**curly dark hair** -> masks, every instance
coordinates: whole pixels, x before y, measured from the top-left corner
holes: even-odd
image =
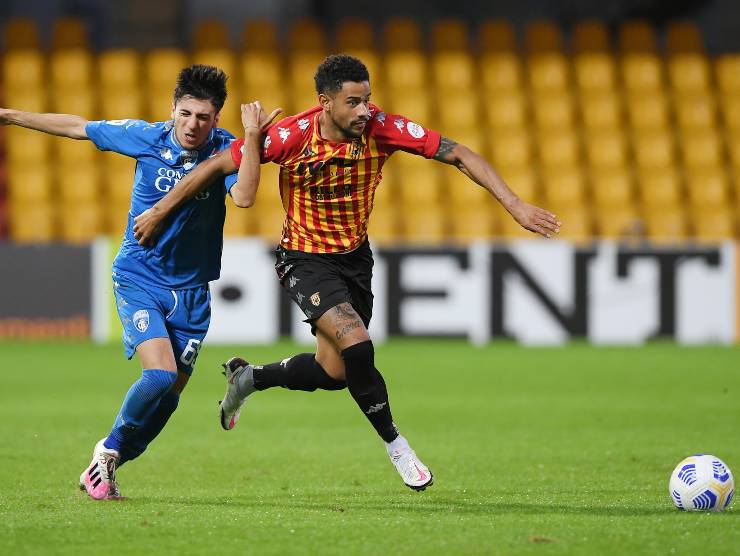
[[[329,55],[318,67],[314,78],[316,89],[319,94],[332,94],[338,92],[346,81],[357,82],[369,81],[369,73],[365,65],[358,58],[343,54]]]
[[[196,64],[183,69],[179,74],[177,78],[176,87],[174,91],[174,101],[176,103],[185,96],[190,96],[197,99],[204,100],[209,100],[219,112],[224,105],[227,95],[226,82],[228,78],[222,70],[213,66]]]

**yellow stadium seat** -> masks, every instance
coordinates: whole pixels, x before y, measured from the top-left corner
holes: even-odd
[[[721,101],[722,117],[724,125],[729,129],[733,131],[740,130],[740,96],[729,94],[721,97]]]
[[[626,104],[629,124],[634,129],[640,130],[663,129],[667,129],[670,123],[668,102],[664,95],[657,93],[648,94],[640,93],[635,93],[627,97]]]
[[[365,19],[356,19],[351,18],[340,21],[336,28],[336,40],[338,51],[343,52],[349,52],[359,50],[373,50],[375,47],[375,39],[373,29],[369,21]]]
[[[562,130],[566,130],[574,127],[575,121],[575,110],[572,99],[568,93],[541,93],[532,99],[534,122],[537,127],[543,130],[550,130],[555,129]]]
[[[671,168],[659,169],[644,170],[638,173],[638,189],[643,205],[650,207],[673,206],[682,203],[682,189],[680,179],[676,172]]]
[[[419,24],[416,20],[409,18],[402,18],[397,17],[387,20],[383,27],[383,45],[388,50],[403,49],[418,50],[422,47],[421,32]]]
[[[92,120],[98,113],[95,90],[92,88],[87,88],[83,90],[56,92],[51,98],[51,107],[54,112],[78,115]]]
[[[604,168],[590,172],[590,176],[592,197],[596,205],[605,207],[630,205],[634,201],[633,186],[631,173],[625,168]]]
[[[585,201],[585,186],[583,172],[576,166],[566,166],[557,168],[549,168],[543,172],[542,178],[544,197],[548,206],[566,206],[570,205],[577,206],[583,205]]]
[[[385,72],[387,87],[394,89],[404,89],[423,88],[426,86],[427,74],[426,58],[422,51],[408,50],[397,50],[386,53],[385,62]]]
[[[261,206],[265,205],[274,208],[282,207],[279,178],[280,170],[280,165],[271,163],[261,165],[260,179],[260,183],[257,195],[256,202]]]
[[[628,92],[633,93],[639,93],[659,91],[663,89],[663,72],[660,58],[657,55],[648,53],[635,53],[624,56],[621,66],[624,85]]]
[[[542,20],[535,20],[527,24],[525,30],[525,51],[529,53],[535,53],[558,52],[562,50],[563,44],[563,38],[559,26],[554,22]]]
[[[579,243],[589,241],[593,238],[594,234],[592,218],[592,214],[589,208],[583,205],[567,203],[562,205],[553,204],[549,208],[557,217],[561,224],[560,232],[555,237],[566,239]]]
[[[261,238],[270,244],[277,245],[281,237],[282,228],[285,217],[285,212],[282,206],[277,207],[269,206],[260,206],[255,203],[255,206],[247,210],[241,209],[248,213],[247,218],[250,219],[253,232],[256,236]]]
[[[648,22],[640,20],[631,20],[622,24],[620,28],[618,37],[620,50],[625,53],[632,53],[637,52],[641,53],[648,52],[655,52],[657,49],[657,42],[653,28]]]
[[[488,191],[471,180],[456,168],[449,166],[441,168],[443,180],[447,194],[439,200],[443,203],[451,202],[456,206],[487,206],[495,201]]]
[[[105,92],[126,93],[133,93],[138,92],[142,76],[142,66],[140,56],[133,48],[121,48],[102,51],[97,58],[97,70],[102,88]]]
[[[52,26],[51,46],[53,50],[69,48],[88,48],[88,38],[86,25],[82,19],[73,17],[62,17],[53,21]]]
[[[578,55],[586,53],[603,53],[610,50],[610,42],[609,33],[605,25],[602,21],[590,20],[584,20],[575,24],[572,34],[572,49],[574,53]]]
[[[242,237],[248,234],[249,220],[248,216],[251,210],[237,207],[229,196],[226,201],[226,217],[224,223],[224,228],[223,232],[225,237]]]
[[[700,53],[686,53],[676,55],[668,59],[667,65],[669,78],[672,88],[678,92],[684,93],[691,92],[705,92],[710,90],[709,64],[705,56]]]
[[[26,94],[33,90],[44,86],[47,79],[45,62],[43,56],[36,50],[24,50],[11,51],[4,53],[3,68],[3,83],[6,91],[20,91]]]
[[[710,129],[714,127],[716,123],[716,106],[712,95],[708,93],[700,93],[680,95],[676,97],[674,102],[676,118],[679,127],[688,130],[697,130]]]
[[[494,232],[495,215],[495,211],[486,206],[466,206],[464,207],[456,207],[455,212],[450,215],[451,234],[453,239],[459,242],[466,243],[476,240],[483,240],[490,239]]]
[[[52,204],[47,202],[41,203],[34,202],[27,204],[11,204],[9,212],[9,228],[10,236],[15,242],[26,243],[49,242],[55,238],[56,232],[55,214]]]
[[[510,90],[517,90],[522,87],[521,64],[518,56],[512,52],[486,52],[481,55],[480,62],[480,73],[485,89],[493,93]]]
[[[528,75],[530,84],[535,91],[540,91],[565,90],[568,86],[570,78],[568,70],[568,64],[564,55],[557,52],[548,52],[530,56],[528,63]]]
[[[68,48],[66,49],[58,50],[51,53],[49,61],[52,83],[56,87],[75,90],[92,85],[93,80],[93,61],[92,54],[88,50],[81,48]]]
[[[732,211],[726,207],[716,207],[709,209],[704,209],[691,212],[691,216],[693,232],[693,240],[700,242],[706,242],[713,243],[719,241],[733,240],[736,236],[736,218]]]
[[[52,136],[32,130],[14,126],[6,128],[6,156],[8,161],[12,164],[14,163],[31,166],[39,164],[39,161],[48,161],[50,155]]]
[[[666,49],[669,54],[698,53],[702,53],[704,49],[703,41],[700,31],[694,23],[686,20],[669,21],[666,31]]]
[[[53,182],[52,174],[50,165],[43,163],[37,163],[32,165],[21,165],[9,164],[7,171],[7,177],[8,181],[7,186],[8,196],[12,204],[27,204],[41,202],[48,202],[52,200]]]
[[[309,17],[304,17],[295,21],[289,25],[287,37],[288,49],[293,52],[316,50],[323,51],[327,50],[326,32],[320,20]]]
[[[276,89],[263,89],[256,87],[250,87],[243,90],[242,97],[243,102],[251,102],[255,100],[259,100],[264,108],[269,112],[276,108],[282,108],[283,112],[274,121],[278,121],[287,115],[291,114],[291,100],[287,95],[288,89],[274,88]],[[318,105],[318,95],[312,90],[311,106]],[[304,110],[310,106],[307,105],[302,107]]]
[[[468,94],[443,96],[438,96],[438,111],[440,127],[444,130],[474,128],[478,126],[480,122],[481,111],[478,96],[472,92]]]
[[[97,151],[91,142],[83,140],[71,140],[67,138],[52,137],[53,146],[57,157],[57,164],[64,166],[93,165],[97,163]]]
[[[291,87],[314,87],[314,76],[317,68],[324,59],[326,54],[323,51],[315,50],[309,51],[298,51],[290,53],[287,60],[288,64],[288,74],[289,82]]]
[[[726,146],[729,160],[731,165],[740,176],[740,134],[728,134],[726,141]]]
[[[123,89],[115,92],[111,91],[101,92],[99,103],[99,116],[103,119],[112,120],[136,118],[140,118],[143,110],[143,93],[138,89]]]
[[[470,49],[470,45],[468,40],[469,32],[467,25],[462,19],[444,18],[433,21],[431,28],[431,38],[432,48],[436,51],[466,51]]]
[[[103,206],[102,210],[103,214],[103,223],[101,232],[117,239],[123,237],[128,224],[128,219],[130,207],[130,202],[127,200],[120,202],[106,202]]]
[[[478,31],[479,43],[481,52],[485,53],[494,52],[514,52],[516,49],[516,39],[514,27],[509,21],[498,19],[487,19],[480,24]]]
[[[689,168],[694,167],[719,166],[722,162],[722,142],[719,135],[714,130],[706,130],[704,131],[691,131],[684,133],[681,139],[681,148],[684,165]]]
[[[580,162],[578,137],[575,133],[564,130],[560,132],[553,130],[552,132],[538,134],[537,139],[540,161],[544,167],[575,166]]]
[[[133,185],[133,166],[127,171],[122,171],[111,173],[103,172],[105,177],[103,181],[107,197],[113,201],[121,204],[130,202]]]
[[[188,57],[184,51],[174,48],[159,48],[148,51],[144,57],[144,67],[149,89],[163,89],[174,90],[176,80],[180,71],[188,65],[189,61]]]
[[[168,87],[159,87],[150,89],[145,99],[145,109],[148,121],[167,121],[172,119],[172,110],[173,100],[174,82]]]
[[[40,46],[38,28],[34,20],[27,18],[16,17],[11,19],[5,24],[4,33],[4,47],[5,51],[20,49],[39,50]]]
[[[397,179],[397,190],[401,202],[408,207],[414,205],[439,205],[445,197],[445,185],[442,179],[439,165],[422,158],[404,153],[400,153],[394,156],[399,157]]]
[[[491,134],[491,160],[496,168],[502,167],[523,166],[531,164],[533,159],[532,152],[532,140],[527,130],[516,128],[514,129],[504,130]]]
[[[241,78],[244,91],[256,89],[278,89],[284,85],[283,80],[283,72],[284,64],[278,52],[262,52],[248,51],[239,55],[239,60],[241,68]]]
[[[432,100],[427,91],[423,90],[415,91],[411,90],[392,92],[391,97],[392,100],[391,107],[393,113],[404,116],[424,126],[433,126],[434,122],[432,121],[433,107]]]
[[[687,236],[687,221],[685,211],[683,207],[678,205],[671,207],[656,207],[645,211],[644,216],[648,240],[658,244],[670,244],[683,242]]]
[[[400,232],[397,215],[393,206],[383,206],[382,209],[374,210],[370,218],[368,228],[368,235],[372,244],[383,245],[391,245],[395,243],[399,240]]]
[[[228,100],[220,112],[217,126],[230,132],[237,137],[243,136],[243,125],[241,121],[241,114],[239,105],[235,102],[228,102]]]
[[[621,131],[617,130],[604,130],[596,132],[588,133],[584,140],[584,145],[586,153],[586,159],[590,166],[603,169],[610,168],[625,168],[627,164],[627,147],[625,139]]]
[[[495,130],[503,128],[517,128],[524,129],[528,123],[525,98],[522,93],[506,92],[498,93],[494,93],[484,96],[483,101],[485,105],[485,113],[487,117],[487,123]]]
[[[39,112],[41,113],[49,111],[49,105],[47,91],[42,89],[32,90],[14,90],[5,91],[4,98],[5,104],[19,110],[23,110],[29,112]]]
[[[88,165],[69,165],[61,167],[57,177],[58,184],[61,197],[64,202],[73,203],[92,203],[97,202],[100,196],[99,177],[98,167],[92,163]]]
[[[534,203],[538,203],[540,198],[539,189],[539,179],[537,175],[530,165],[525,166],[509,166],[501,167],[496,169],[502,178],[513,191],[522,199],[527,202]]]
[[[722,54],[716,59],[715,68],[718,87],[721,92],[727,94],[735,94],[740,93],[740,53]]]
[[[66,242],[75,243],[85,243],[94,239],[103,232],[103,214],[98,204],[94,203],[85,203],[83,204],[62,205],[60,215],[60,223],[61,239]]]
[[[574,60],[575,80],[579,89],[590,92],[603,91],[613,91],[616,87],[616,66],[611,54],[604,52],[590,52],[576,56]]]
[[[672,166],[675,162],[675,154],[673,137],[670,132],[662,130],[663,131],[652,131],[635,134],[633,140],[633,145],[635,160],[639,168],[666,168]]]
[[[225,48],[211,48],[209,49],[201,49],[193,51],[192,63],[214,66],[222,70],[229,78],[229,92],[233,94],[237,84],[233,77],[237,77],[235,56],[232,50]]]
[[[249,52],[257,51],[270,52],[274,52],[278,50],[279,44],[277,35],[278,33],[275,25],[272,21],[256,19],[257,20],[247,20],[244,26],[242,41],[245,50]]]
[[[581,97],[579,101],[579,105],[581,112],[581,119],[586,129],[616,129],[621,127],[622,123],[622,108],[619,96],[615,93],[600,93],[596,94],[586,94]]]
[[[729,205],[729,191],[726,173],[723,167],[719,167],[697,168],[687,173],[686,177],[688,196],[691,205],[695,207],[700,207],[704,209],[719,209],[725,206]]]
[[[433,55],[431,61],[431,66],[436,85],[442,92],[443,96],[449,91],[457,91],[463,94],[469,94],[473,91],[476,78],[476,70],[473,59],[470,53],[465,51],[443,51]]]
[[[195,50],[211,49],[215,48],[220,49],[230,49],[228,28],[223,22],[211,19],[207,19],[196,22],[193,34],[192,44]]]
[[[449,235],[447,222],[448,214],[441,206],[433,205],[431,206],[415,207],[405,211],[401,221],[402,236],[407,243],[419,245],[426,245],[433,246],[442,244],[449,240]]]
[[[318,94],[314,88],[308,84],[302,87],[295,87],[290,90],[291,96],[288,103],[288,107],[283,107],[287,112],[287,114],[299,113],[316,106],[319,104],[318,98]]]
[[[603,238],[614,239],[631,239],[636,238],[642,235],[644,231],[644,226],[642,220],[633,205],[629,204],[625,205],[618,205],[604,206],[596,205],[594,212],[594,226],[599,236]]]

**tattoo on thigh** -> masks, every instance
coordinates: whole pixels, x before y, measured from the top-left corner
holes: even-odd
[[[359,328],[362,324],[362,322],[355,310],[349,303],[342,303],[334,308],[334,322],[336,329],[335,335],[337,340],[340,340],[353,330]]]
[[[358,319],[354,321],[349,323],[345,325],[340,329],[336,331],[336,340],[340,340],[349,333],[353,330],[360,327],[361,323]]]

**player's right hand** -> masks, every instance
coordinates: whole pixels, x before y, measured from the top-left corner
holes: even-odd
[[[259,128],[261,132],[265,132],[272,124],[275,118],[282,112],[282,108],[275,108],[268,116],[261,105],[260,101],[253,102],[241,105],[241,113],[242,123],[245,129],[250,128]]]
[[[153,246],[161,233],[163,217],[155,205],[134,218],[135,223],[133,229],[134,237],[140,245],[147,247]]]

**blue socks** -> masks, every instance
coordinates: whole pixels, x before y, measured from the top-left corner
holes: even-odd
[[[133,460],[144,452],[148,446],[158,435],[162,430],[178,406],[180,395],[171,390],[163,395],[156,408],[146,421],[136,432],[130,440],[125,445],[121,446],[120,453],[119,467],[127,461]]]
[[[141,372],[143,376],[131,386],[125,398],[110,434],[104,442],[105,448],[114,449],[120,452],[124,446],[128,446],[138,436],[140,431],[155,413],[161,404],[161,400],[169,391],[176,380],[178,373],[159,369],[146,369]],[[149,431],[150,441],[160,432],[166,421],[177,406],[176,400],[173,406],[159,427],[151,427]],[[171,399],[168,406],[172,406]]]

